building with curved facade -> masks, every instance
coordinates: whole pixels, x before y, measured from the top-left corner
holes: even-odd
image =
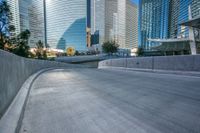
[[[75,48],[76,50],[83,51],[87,49],[87,36],[86,32],[87,24],[87,0],[46,0],[46,11],[47,41],[48,45],[52,48],[61,49],[66,50],[66,48],[71,46]]]

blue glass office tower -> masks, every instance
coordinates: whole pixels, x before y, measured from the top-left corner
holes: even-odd
[[[189,19],[188,8],[189,10],[189,5],[192,5],[192,0],[170,0],[170,4],[169,17],[169,25],[168,38],[187,38],[189,36],[189,32],[187,27],[181,26],[179,24],[188,20]]]
[[[147,51],[151,50],[152,47],[157,45],[157,43],[148,41],[148,39],[160,39],[165,38],[167,37],[168,27],[168,18],[169,4],[169,0],[140,0],[139,7],[140,5],[139,14],[139,29],[140,27],[139,33],[140,31],[139,35],[140,39],[139,38],[140,43],[140,47],[145,48],[143,49]]]
[[[192,0],[192,14],[193,18],[200,17],[200,0]]]
[[[191,5],[193,17],[198,16],[196,15],[200,14],[200,9],[199,5],[200,1],[198,0],[140,0],[140,13],[139,17],[140,31],[140,45],[146,50],[151,50],[151,47],[156,46],[156,42],[151,41],[153,42],[148,41],[148,39],[161,39],[182,38],[188,38],[189,34],[189,30],[188,27],[182,26],[180,24],[186,21],[188,21],[189,17],[189,5]]]
[[[86,3],[90,0],[46,0],[46,12],[47,32],[47,42],[50,47],[53,48],[66,50],[67,47],[71,46],[80,51],[83,50],[83,51],[87,49],[86,39],[87,35],[86,33],[87,21],[87,7],[88,3]]]

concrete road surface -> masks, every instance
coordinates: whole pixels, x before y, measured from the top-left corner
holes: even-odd
[[[76,69],[72,70],[55,70],[44,73],[34,82],[27,104],[20,133],[200,133],[200,78],[197,77],[149,73],[141,72],[132,72],[124,71],[89,69]]]

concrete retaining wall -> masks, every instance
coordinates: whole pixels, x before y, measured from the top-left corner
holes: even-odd
[[[0,118],[6,110],[18,92],[21,87],[28,77],[40,70],[42,69],[56,67],[73,67],[74,65],[67,64],[63,63],[54,62],[41,60],[28,59],[20,57],[10,53],[0,50]]]
[[[160,70],[179,71],[200,71],[200,55],[193,56],[188,55],[190,56],[175,56],[157,57],[140,57],[136,58],[118,59],[114,59],[102,61],[99,64],[99,68],[112,67],[123,67],[128,68],[143,69],[156,70]]]

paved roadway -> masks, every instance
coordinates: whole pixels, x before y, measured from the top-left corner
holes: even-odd
[[[173,75],[138,72],[119,71],[111,70],[85,69],[75,69],[73,70],[55,70],[44,73],[34,82],[25,111],[21,132],[22,133],[200,133],[200,78],[196,77]]]

